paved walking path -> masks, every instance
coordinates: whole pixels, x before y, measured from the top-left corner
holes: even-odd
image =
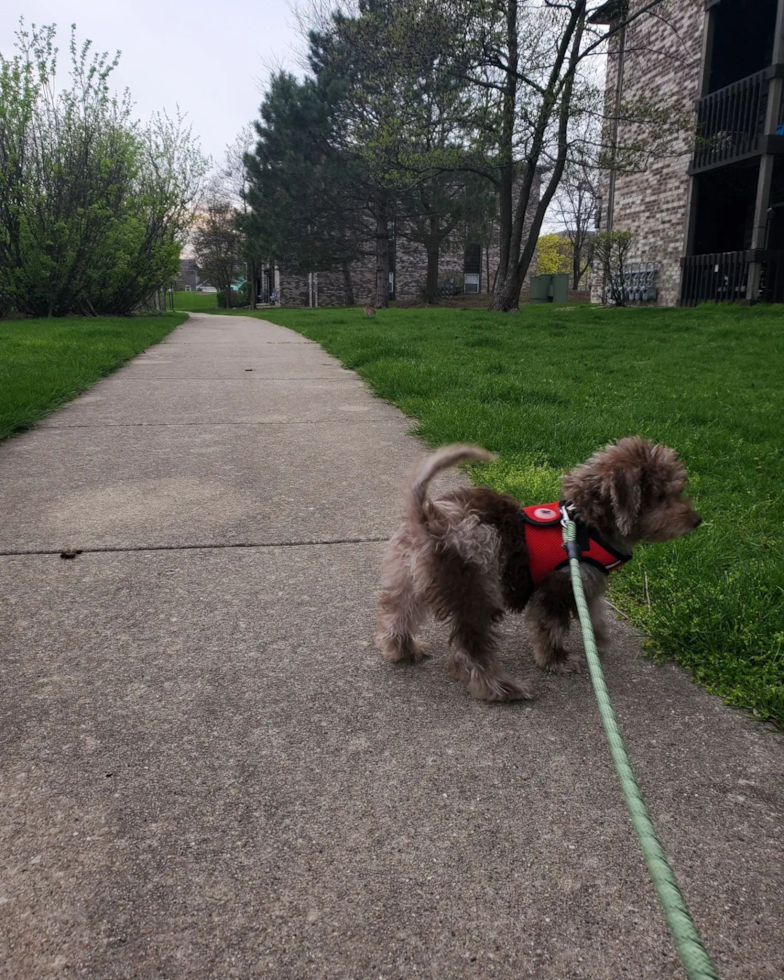
[[[195,315],[160,344],[22,437],[0,446],[0,737],[3,741],[0,795],[0,977],[247,978],[675,978],[681,975],[617,788],[587,677],[540,679],[541,698],[531,705],[489,706],[472,701],[444,670],[444,638],[435,630],[435,658],[420,668],[397,668],[380,660],[371,645],[381,542],[395,527],[401,481],[420,449],[399,412],[378,400],[316,345],[281,327],[253,319]],[[724,978],[779,978],[784,974],[783,739],[696,688],[675,666],[655,667],[640,656],[636,634],[621,624],[606,662],[609,686],[646,799],[704,938]],[[508,620],[504,657],[527,670],[530,654],[520,622]],[[65,547],[83,550],[74,561],[58,557]]]

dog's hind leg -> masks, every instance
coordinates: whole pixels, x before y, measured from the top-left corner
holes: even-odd
[[[422,619],[423,611],[415,596],[386,591],[382,595],[376,635],[376,643],[383,656],[392,661],[413,663],[421,661],[427,657],[426,649],[415,638],[414,634]]]
[[[480,700],[499,702],[534,698],[531,685],[502,672],[496,656],[497,639],[494,625],[503,616],[503,607],[493,596],[487,584],[484,574],[458,558],[449,563],[449,587],[439,592],[436,607],[438,618],[447,620],[451,626],[450,640],[454,648],[450,663],[450,674],[466,684],[470,694]]]
[[[416,590],[414,581],[405,558],[401,556],[394,556],[386,563],[375,642],[383,656],[394,662],[414,663],[427,658],[426,650],[415,640],[415,634],[425,612]]]

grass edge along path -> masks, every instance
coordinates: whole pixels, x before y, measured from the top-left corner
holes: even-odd
[[[174,291],[174,307],[175,311],[180,312],[186,311],[191,312],[200,312],[213,313],[226,312],[218,310],[217,301],[217,293],[198,292],[188,290]]]
[[[263,310],[254,315],[290,328],[317,342],[366,381],[373,392],[417,420],[414,432],[429,446],[461,441],[477,443],[501,455],[498,463],[471,467],[471,478],[529,503],[557,498],[560,474],[614,438],[637,433],[678,449],[690,472],[692,493],[705,521],[697,533],[679,541],[636,549],[634,561],[611,579],[610,599],[647,636],[646,653],[674,659],[710,692],[784,728],[784,500],[778,489],[784,484],[784,456],[779,421],[784,415],[782,307],[606,310],[586,307],[529,307],[509,316],[473,310],[385,309],[369,320],[359,309]]]
[[[75,397],[149,347],[156,344],[187,319],[187,314],[178,312],[151,316],[0,320],[0,440],[30,429],[40,420]]]

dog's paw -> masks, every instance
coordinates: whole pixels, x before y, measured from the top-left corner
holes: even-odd
[[[469,683],[469,693],[475,698],[489,702],[505,702],[521,700],[533,700],[535,696],[533,687],[529,682],[520,680],[505,674],[500,675],[473,677]]]
[[[564,659],[558,660],[552,660],[546,665],[545,670],[556,675],[564,675],[581,673],[583,669],[583,661],[579,658],[575,656],[569,656]]]
[[[382,655],[387,659],[393,662],[411,664],[418,663],[429,658],[429,654],[426,645],[420,643],[410,639],[405,642],[393,641],[386,635],[376,635],[376,644]]]
[[[418,663],[430,659],[429,645],[419,642],[412,642],[407,647],[404,662],[411,663]]]

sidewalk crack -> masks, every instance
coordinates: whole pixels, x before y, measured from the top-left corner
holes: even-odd
[[[334,539],[291,541],[211,543],[172,545],[127,546],[85,547],[78,549],[78,555],[146,552],[166,552],[202,550],[261,549],[296,547],[309,547],[375,543],[383,543],[389,540],[389,536],[371,536]],[[34,549],[0,550],[0,557],[47,556],[62,556],[62,548]]]

